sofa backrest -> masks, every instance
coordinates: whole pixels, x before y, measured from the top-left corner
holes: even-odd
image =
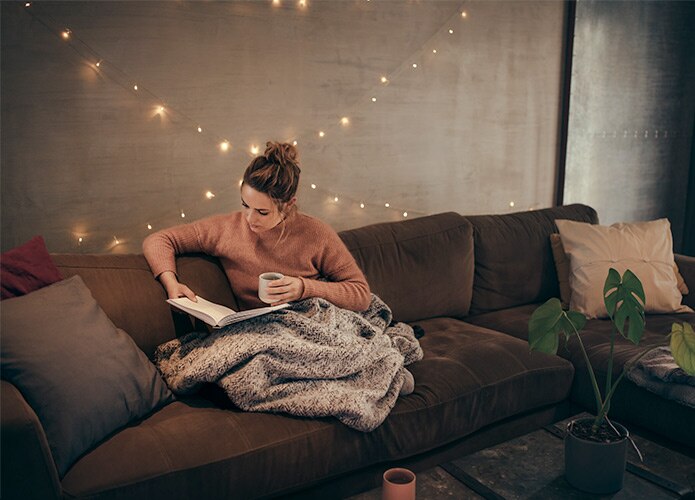
[[[397,321],[412,321],[439,316],[463,317],[467,314],[470,306],[473,280],[473,241],[471,225],[459,214],[450,212],[402,221],[376,224],[340,232],[340,236],[364,273],[370,285],[371,290],[390,306]]]
[[[188,315],[174,311],[165,301],[166,295],[161,285],[155,280],[143,255],[77,254],[51,254],[52,258],[64,278],[79,274],[96,300],[116,326],[129,333],[139,347],[151,358],[157,345],[193,329],[193,324]],[[236,308],[236,303],[226,277],[217,259],[197,254],[177,257],[177,269],[180,279],[196,293],[212,301]]]
[[[597,213],[593,208],[579,204],[544,209],[499,215],[465,216],[472,225],[475,244],[475,273],[470,314],[477,314],[532,303],[542,302],[553,296],[559,297],[558,281],[549,238],[550,234],[558,231],[554,221],[559,218],[592,223],[598,223]]]

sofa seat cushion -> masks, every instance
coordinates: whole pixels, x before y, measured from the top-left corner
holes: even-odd
[[[695,447],[695,430],[690,423],[695,421],[695,410],[677,402],[665,399],[636,385],[628,379],[623,379],[613,398],[610,416],[624,424],[635,424],[658,433],[674,441]],[[672,323],[685,321],[695,324],[695,313],[668,314],[647,314],[645,331],[641,343],[637,346],[619,335],[616,342],[613,372],[615,377],[619,376],[625,364],[649,346],[665,345]],[[603,392],[608,365],[611,324],[608,320],[595,319],[588,321],[581,334],[600,387]],[[467,317],[467,321],[482,326],[500,331],[524,340],[528,337],[527,325],[531,315],[539,304],[534,304]],[[572,389],[571,399],[592,413],[596,411],[593,391],[581,352],[575,340],[566,345],[560,344],[558,355],[572,361],[576,374]]]
[[[66,495],[80,497],[99,494],[98,498],[249,498],[285,492],[370,465],[413,455],[459,439],[487,425],[521,413],[554,405],[567,400],[573,375],[573,365],[559,357],[530,352],[523,341],[449,318],[438,318],[417,323],[427,332],[421,341],[425,354],[424,359],[410,366],[416,382],[414,394],[401,398],[383,424],[371,433],[363,433],[349,428],[330,418],[310,419],[279,414],[243,412],[233,407],[220,408],[208,399],[181,400],[169,405],[139,424],[125,429],[82,458],[65,476],[63,486]],[[489,363],[491,355],[498,361]]]

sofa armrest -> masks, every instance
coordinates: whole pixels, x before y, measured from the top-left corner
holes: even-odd
[[[2,380],[0,387],[0,451],[2,458],[0,465],[0,472],[2,479],[0,483],[0,496],[4,499],[56,499],[61,497],[61,488],[58,475],[44,431],[38,417],[15,386],[8,381]]]
[[[694,309],[695,309],[695,257],[678,254],[674,254],[675,259],[678,269],[684,280],[689,290],[688,294],[683,296],[683,304],[687,305]]]

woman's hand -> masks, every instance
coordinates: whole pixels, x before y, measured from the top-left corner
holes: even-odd
[[[166,291],[168,298],[171,299],[183,297],[186,297],[195,302],[197,302],[196,295],[188,286],[179,282],[175,274],[170,271],[166,271],[159,276],[159,279]]]
[[[273,301],[271,305],[276,305],[288,302],[299,300],[304,292],[304,285],[302,280],[296,277],[285,276],[281,279],[269,281],[267,291],[268,295]]]

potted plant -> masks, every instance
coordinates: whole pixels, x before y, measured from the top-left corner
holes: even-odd
[[[608,416],[612,396],[625,375],[650,349],[646,349],[626,364],[621,374],[613,381],[614,344],[618,333],[636,345],[640,342],[645,326],[644,306],[645,296],[641,282],[629,269],[621,276],[615,269],[610,268],[603,290],[604,303],[612,325],[610,336],[610,350],[604,390],[601,390],[580,335],[587,320],[583,314],[574,310],[564,311],[558,298],[550,299],[534,311],[529,322],[529,345],[532,350],[556,354],[558,349],[560,336],[564,336],[566,341],[575,336],[584,359],[595,397],[596,413],[594,417],[575,420],[569,423],[565,441],[565,474],[568,481],[574,486],[585,491],[598,494],[615,492],[622,488],[626,459],[627,443],[632,441],[627,430],[622,425],[609,421]],[[672,354],[677,364],[689,374],[695,374],[695,334],[691,325],[687,323],[674,323],[669,337]]]

